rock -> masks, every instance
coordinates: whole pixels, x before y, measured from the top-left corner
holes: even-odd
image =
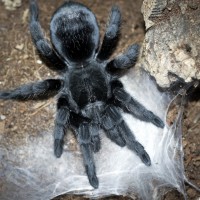
[[[200,79],[200,39],[199,41],[200,30],[199,26],[200,22],[200,13],[198,5],[196,5],[194,0],[193,4],[189,3],[171,0],[172,1],[160,0],[144,0],[142,10],[144,17],[146,27],[147,31],[143,45],[141,62],[141,66],[153,76],[160,87],[164,88],[169,87],[171,83],[178,80],[177,77],[181,78],[186,82],[190,82],[194,79]]]

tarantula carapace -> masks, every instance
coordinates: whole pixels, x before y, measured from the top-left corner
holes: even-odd
[[[85,6],[79,3],[70,1],[63,4],[53,15],[50,25],[51,45],[45,38],[38,19],[38,8],[36,0],[30,1],[30,30],[33,42],[40,55],[46,63],[49,68],[59,73],[61,78],[55,79],[48,79],[34,83],[24,85],[12,90],[0,92],[0,99],[27,100],[42,100],[57,95],[57,113],[55,121],[54,138],[54,151],[56,157],[60,157],[63,151],[63,139],[65,134],[69,128],[73,130],[81,149],[86,172],[90,183],[94,188],[98,188],[99,182],[96,173],[93,153],[99,151],[101,147],[101,142],[99,134],[101,128],[104,130],[107,137],[116,144],[122,147],[126,146],[131,150],[137,154],[145,165],[150,166],[151,162],[150,157],[143,147],[135,138],[133,134],[123,119],[121,113],[123,111],[131,114],[142,121],[150,122],[158,127],[163,128],[164,124],[162,120],[130,96],[124,89],[122,84],[119,79],[123,72],[134,65],[137,59],[139,51],[138,45],[132,45],[122,54],[111,60],[109,58],[115,49],[117,45],[120,33],[121,15],[118,6],[112,7],[106,31],[101,45],[99,45],[99,28],[95,16],[92,11]]]

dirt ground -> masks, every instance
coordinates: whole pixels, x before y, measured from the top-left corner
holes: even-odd
[[[22,4],[14,11],[7,10],[2,2],[0,2],[0,83],[0,89],[13,88],[24,83],[54,76],[52,72],[48,70],[40,60],[31,41],[28,26],[28,1],[24,0]],[[53,115],[51,105],[55,106],[53,98],[48,101],[42,102],[32,102],[22,103],[9,101],[7,102],[0,101],[0,133],[9,134],[13,137],[14,142],[9,145],[19,145],[23,139],[23,133],[30,132],[31,134],[41,130],[48,130],[49,126],[53,123]],[[117,4],[121,9],[123,16],[122,36],[116,53],[121,51],[130,44],[135,43],[141,44],[144,38],[144,24],[140,9],[142,4],[142,0],[111,0],[107,1],[95,0],[83,0],[80,1],[92,9],[96,15],[100,26],[102,36],[106,24],[109,11],[113,4]],[[194,184],[200,186],[200,138],[199,134],[200,126],[200,103],[198,93],[200,92],[198,89],[193,96],[193,100],[189,102],[185,110],[183,132],[183,144],[185,155],[184,159],[186,175]],[[48,6],[45,0],[39,0],[40,14],[40,19],[42,26],[46,31],[47,37],[49,33],[48,31],[50,19],[53,12],[63,1],[48,0]],[[200,194],[191,187],[186,186],[188,196],[188,200],[192,200],[200,198]],[[184,198],[178,192],[172,191],[163,198],[169,200],[179,200]],[[73,199],[78,200],[84,198],[71,195],[54,198],[57,200],[66,200]],[[129,200],[125,197],[109,197],[110,200],[119,199]]]

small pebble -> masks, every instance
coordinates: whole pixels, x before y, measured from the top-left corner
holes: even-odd
[[[5,120],[6,118],[6,116],[2,115],[0,115],[0,120]]]
[[[38,64],[42,64],[42,61],[41,60],[37,60],[36,63]]]
[[[14,47],[18,50],[23,50],[24,46],[24,44],[19,44]]]
[[[26,54],[26,55],[23,56],[23,59],[26,59],[30,57]]]

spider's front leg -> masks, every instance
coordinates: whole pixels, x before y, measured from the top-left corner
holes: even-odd
[[[62,60],[55,52],[51,46],[45,38],[40,25],[38,18],[39,12],[36,0],[31,0],[30,3],[30,31],[32,38],[34,44],[41,56],[44,58],[48,65],[47,66],[51,69],[55,71],[59,71],[64,70],[66,65]]]
[[[108,25],[106,29],[106,30],[101,47],[99,52],[98,53],[97,58],[101,60],[106,60],[111,56],[117,45],[119,38],[120,34],[121,18],[121,14],[119,9],[117,6],[113,6],[111,11]]]
[[[58,93],[62,86],[62,80],[58,79],[46,79],[48,80],[41,81],[34,83],[23,85],[15,89],[6,91],[0,91],[0,99],[8,100],[8,99],[24,101],[29,100],[42,100],[47,99],[51,97],[56,95]]]
[[[118,87],[116,87],[113,89],[113,93],[115,100],[115,104],[121,108],[126,112],[130,113],[131,114],[137,118],[141,120],[146,122],[150,122],[160,128],[164,128],[164,122],[157,116],[152,112],[148,110],[141,104],[136,100],[133,98],[124,90],[120,81],[116,81],[114,84]]]

